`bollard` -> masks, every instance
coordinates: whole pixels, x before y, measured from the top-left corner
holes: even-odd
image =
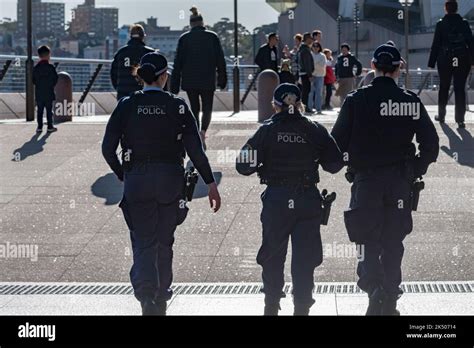
[[[263,71],[259,74],[258,81],[258,121],[262,122],[270,118],[274,113],[272,105],[273,95],[274,91],[279,84],[279,77],[277,73],[272,70],[268,69]]]
[[[66,72],[58,72],[58,81],[55,87],[55,92],[56,98],[53,109],[54,115],[54,122],[57,123],[72,121],[72,117],[75,109],[73,106],[73,96],[72,79],[70,75]]]

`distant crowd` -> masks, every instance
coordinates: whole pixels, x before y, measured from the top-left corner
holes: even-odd
[[[270,33],[267,43],[261,46],[255,58],[255,62],[261,71],[269,69],[274,70],[279,76],[281,83],[290,83],[298,85],[302,92],[302,101],[305,106],[306,115],[322,114],[324,110],[332,110],[331,101],[334,89],[342,104],[349,92],[355,88],[356,77],[360,76],[362,72],[362,64],[351,52],[350,46],[346,43],[342,44],[340,48],[341,54],[334,60],[332,50],[323,47],[322,41],[323,35],[320,30],[315,30],[311,33],[298,34],[294,35],[294,46],[291,50],[286,44],[281,55],[278,51],[279,36],[275,33]],[[337,81],[337,89],[334,88]]]

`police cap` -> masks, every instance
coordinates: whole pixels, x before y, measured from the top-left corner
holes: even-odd
[[[288,83],[283,83],[278,86],[275,90],[273,100],[274,104],[281,107],[286,106],[292,106],[290,105],[296,106],[300,102],[301,98],[301,94],[300,90],[296,85]]]
[[[376,49],[374,53],[372,61],[377,66],[400,66],[402,62],[401,54],[400,53],[396,46],[389,44],[383,44]]]
[[[156,52],[152,52],[144,55],[141,59],[140,64],[140,68],[144,68],[148,69],[149,68],[153,69],[155,76],[158,76],[168,70],[168,62],[165,56],[160,53]]]

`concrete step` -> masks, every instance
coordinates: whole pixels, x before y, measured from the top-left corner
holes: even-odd
[[[0,315],[141,315],[140,307],[132,292],[131,286],[127,283],[0,283]],[[262,284],[256,283],[174,283],[175,294],[168,304],[168,315],[261,315],[263,310],[263,295],[258,291]],[[423,282],[408,282],[403,284],[406,293],[400,298],[398,308],[403,315],[474,315],[474,282]],[[317,301],[311,309],[310,315],[364,315],[368,303],[367,295],[361,292],[354,283],[316,283],[314,299]],[[291,295],[291,284],[286,284],[285,289],[287,296],[281,300],[281,315],[292,315],[293,307]]]

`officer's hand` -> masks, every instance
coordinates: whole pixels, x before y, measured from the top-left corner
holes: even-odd
[[[215,182],[208,185],[209,189],[208,198],[209,196],[210,207],[214,210],[212,211],[216,212],[220,209],[221,203],[221,199],[220,195],[218,191],[217,185]]]

